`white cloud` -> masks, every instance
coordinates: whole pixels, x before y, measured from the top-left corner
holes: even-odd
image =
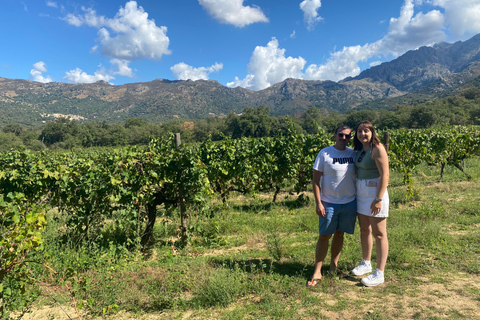
[[[70,13],[66,15],[67,16],[62,19],[66,21],[67,21],[68,24],[78,27],[82,26],[84,24],[84,20],[83,22],[82,17],[77,16],[73,14]]]
[[[58,6],[56,2],[51,1],[47,1],[46,4],[46,5],[50,7],[57,8]]]
[[[363,61],[374,54],[376,52],[368,44],[364,46],[356,46],[344,47],[343,50],[332,53],[326,64],[320,65],[313,64],[309,65],[305,72],[305,79],[312,80],[329,80],[338,81],[347,77],[358,75],[360,72],[360,68],[358,65],[358,61]]]
[[[267,22],[269,21],[260,8],[256,6],[251,7],[243,5],[244,0],[198,0],[199,3],[210,15],[221,23],[234,25],[236,27],[243,27],[247,25],[259,22]]]
[[[296,34],[295,30],[293,30],[293,31],[290,35],[289,37],[293,39],[295,38]]]
[[[92,47],[90,51],[90,53],[95,53],[99,51],[99,47],[100,46],[96,45]]]
[[[209,67],[203,67],[195,68],[186,64],[182,62],[177,64],[170,68],[175,77],[180,80],[200,80],[198,79],[209,80],[209,74],[213,72],[217,72],[223,68],[223,63],[216,63]]]
[[[227,87],[236,88],[234,87],[253,88],[253,80],[255,76],[253,74],[249,74],[244,78],[246,79],[241,80],[237,77],[236,76],[233,82],[231,82],[227,83]]]
[[[116,59],[111,59],[110,62],[112,65],[116,67],[118,71],[115,71],[114,74],[115,74],[132,78],[133,76],[133,71],[129,66],[130,61],[126,60]]]
[[[65,73],[64,79],[72,83],[93,83],[100,80],[109,81],[113,79],[114,79],[114,77],[105,72],[103,68],[96,71],[95,71],[94,75],[89,75],[83,71],[79,68],[76,68]]]
[[[50,76],[46,76],[44,77],[42,73],[48,72],[45,64],[43,61],[39,61],[33,65],[33,70],[32,68],[30,72],[31,78],[32,80],[37,82],[48,83],[53,81],[51,77]]]
[[[445,32],[443,31],[445,22],[443,14],[437,10],[433,10],[424,14],[420,12],[414,15],[414,5],[413,0],[406,0],[401,9],[400,18],[391,18],[388,33],[381,41],[379,48],[384,51],[379,53],[393,54],[394,56],[398,56],[409,50],[415,49],[421,46],[428,46],[445,40],[446,36]]]
[[[445,9],[445,23],[449,26],[449,30],[454,36],[459,37],[466,35],[469,37],[478,33],[480,33],[480,0],[433,0],[432,3],[437,6]]]
[[[40,72],[47,72],[46,65],[43,61],[40,61],[38,62],[33,65],[34,69]]]
[[[79,15],[69,13],[63,19],[71,25],[79,27],[84,25],[98,29],[98,44],[91,48],[90,53],[100,52],[104,56],[112,58],[110,61],[115,70],[112,74],[130,77],[133,77],[133,70],[129,67],[129,63],[133,61],[142,59],[159,60],[164,55],[170,54],[172,52],[168,49],[170,41],[167,35],[167,27],[163,26],[160,27],[156,26],[155,21],[148,18],[148,13],[140,6],[138,6],[136,1],[129,1],[117,13],[112,19],[99,15],[91,8],[82,7],[83,14]],[[81,82],[94,82],[100,80],[108,81],[115,78],[111,75],[108,75],[104,70],[95,72],[95,75],[88,75],[77,68],[66,73],[65,78],[74,83]]]
[[[263,89],[288,78],[303,78],[302,69],[304,68],[306,61],[301,57],[297,58],[285,57],[285,49],[280,49],[277,38],[273,38],[265,47],[257,46],[252,55],[248,67],[250,73],[243,81],[236,78],[234,82],[226,84],[227,86],[234,87],[243,84],[242,86],[255,90],[259,90]]]
[[[159,60],[164,55],[172,53],[168,48],[170,40],[167,36],[167,27],[163,26],[157,27],[154,21],[148,18],[148,13],[145,12],[143,8],[138,6],[136,1],[130,1],[125,4],[125,7],[120,9],[114,18],[110,19],[103,16],[99,16],[93,9],[82,7],[84,14],[80,15],[68,14],[64,19],[70,24],[76,26],[86,25],[92,27],[98,28],[98,38],[102,55],[113,58],[131,61],[141,59]],[[96,51],[98,46],[92,47],[92,52]]]
[[[313,30],[318,22],[323,20],[323,18],[318,15],[318,10],[321,6],[321,0],[305,0],[300,3],[300,8],[304,13],[304,21],[306,22],[308,31],[312,31]]]
[[[99,28],[108,24],[110,20],[103,16],[98,16],[96,12],[96,11],[91,8],[88,8],[82,7],[82,9],[85,13],[82,17],[81,15],[82,22],[88,26],[92,27]],[[128,3],[125,5],[127,6],[130,4]],[[142,10],[141,6],[139,10]],[[122,7],[119,11],[119,13],[122,9]],[[135,6],[136,8],[136,4],[135,2]]]
[[[63,19],[68,23],[75,26],[80,27],[78,26],[86,25],[92,27],[100,28],[106,25],[109,19],[103,16],[98,16],[95,10],[82,6],[81,8],[84,13],[83,15],[79,15],[68,13]]]

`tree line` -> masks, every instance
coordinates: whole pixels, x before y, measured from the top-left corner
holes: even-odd
[[[288,116],[270,116],[270,109],[262,105],[256,108],[246,107],[241,114],[230,113],[224,118],[212,117],[198,120],[176,119],[162,123],[153,123],[137,118],[128,118],[125,123],[89,122],[71,121],[65,118],[59,118],[38,128],[27,129],[18,124],[10,124],[3,127],[0,133],[0,152],[22,145],[31,150],[85,148],[94,147],[138,145],[146,145],[152,137],[162,137],[171,132],[178,132],[182,134],[182,142],[201,142],[209,137],[214,141],[222,140],[227,137],[231,138],[252,137],[272,137],[277,134],[286,132],[289,125],[293,123],[298,133],[315,134],[320,128],[327,132],[332,132],[341,123],[354,127],[361,121],[367,119],[373,123],[377,129],[420,129],[443,125],[465,125],[480,124],[480,89],[473,87],[465,90],[455,95],[423,103],[414,103],[406,105],[397,105],[389,109],[365,110],[352,109],[346,113],[329,112],[326,108],[312,106],[304,112]]]

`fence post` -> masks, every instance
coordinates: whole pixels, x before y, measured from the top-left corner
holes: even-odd
[[[178,148],[181,144],[181,138],[180,133],[175,133],[175,147]]]
[[[384,142],[384,146],[385,146],[387,153],[389,150],[389,133],[390,132],[386,131],[385,130],[383,138]]]

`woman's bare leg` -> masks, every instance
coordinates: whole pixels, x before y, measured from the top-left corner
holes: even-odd
[[[370,221],[370,217],[360,214],[358,214],[358,218],[360,229],[360,233],[362,252],[362,256],[363,260],[370,261],[371,259],[371,254],[373,246],[372,231],[372,229]]]
[[[376,242],[377,264],[377,270],[384,271],[387,259],[389,248],[387,233],[387,218],[382,218],[370,217],[370,224],[372,229],[372,233],[374,237]]]

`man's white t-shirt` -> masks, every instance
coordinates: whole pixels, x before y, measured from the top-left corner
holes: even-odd
[[[355,152],[352,148],[348,147],[344,150],[338,150],[332,145],[321,150],[317,156],[314,164],[313,169],[322,172],[321,183],[321,200],[329,203],[338,204],[345,204],[355,200],[356,189],[355,182],[355,168],[354,164]]]

